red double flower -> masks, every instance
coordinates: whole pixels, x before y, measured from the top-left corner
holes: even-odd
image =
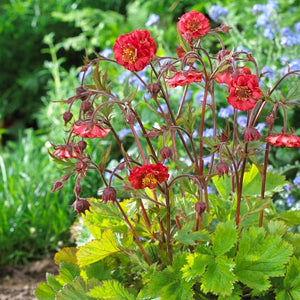
[[[233,75],[239,75],[243,74],[247,75],[251,75],[251,70],[245,67],[239,67],[234,70],[231,66],[217,74],[215,81],[220,84],[225,84],[229,85],[229,84],[233,77]]]
[[[156,164],[143,165],[142,167],[134,167],[128,178],[132,186],[136,189],[143,189],[147,187],[151,189],[153,189],[158,185],[156,184],[161,183],[168,180],[169,176],[168,171],[168,167],[163,166],[160,162]]]
[[[191,71],[178,71],[172,76],[168,79],[167,80],[168,83],[171,88],[173,88],[179,86],[183,86],[189,84],[190,84],[193,82],[201,82],[203,77],[204,76],[200,73],[196,73]]]
[[[285,133],[279,134],[281,133],[276,133],[267,137],[266,140],[267,144],[283,148],[285,147],[292,148],[299,148],[300,146],[300,139],[299,137],[294,135],[291,133]]]
[[[196,11],[192,11],[187,13],[182,16],[177,24],[178,29],[185,39],[186,41],[191,42],[193,38],[194,39],[204,35],[208,33],[210,28],[209,24],[209,20],[202,14]]]
[[[94,138],[104,138],[110,131],[110,129],[109,129],[97,124],[89,122],[85,122],[87,123],[74,123],[72,128],[74,133],[74,134],[79,136],[93,139]]]
[[[63,145],[53,145],[53,146],[55,150],[53,153],[54,156],[58,156],[60,160],[61,159],[66,159],[79,158],[80,150],[78,146],[71,142],[71,143]]]
[[[131,33],[119,36],[116,41],[113,47],[114,55],[117,62],[128,70],[133,71],[139,71],[144,69],[149,63],[151,61],[157,50],[156,46],[156,42],[150,37],[150,32],[146,30],[136,30]]]
[[[246,111],[252,109],[256,105],[257,101],[261,96],[262,92],[260,88],[255,75],[250,75],[242,74],[232,78],[232,79],[229,83],[229,88],[228,90],[229,94],[227,98],[229,105],[230,103],[233,107],[242,111]]]

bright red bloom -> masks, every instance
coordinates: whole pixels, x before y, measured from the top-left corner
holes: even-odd
[[[166,80],[171,88],[173,88],[179,86],[183,86],[189,84],[190,84],[193,82],[201,82],[203,77],[204,76],[200,73],[196,73],[191,71],[177,71],[173,76]]]
[[[281,133],[276,133],[269,136],[266,138],[266,142],[270,145],[276,146],[278,147],[279,146],[282,148],[286,147],[291,148],[299,148],[300,146],[300,138],[290,133],[285,133],[279,134]]]
[[[247,75],[251,75],[251,70],[245,67],[240,67],[236,68],[235,73],[232,67],[228,67],[228,68],[221,72],[216,75],[215,81],[220,84],[225,84],[229,85],[229,84],[233,77],[233,75],[239,75],[243,74]]]
[[[208,33],[210,28],[209,25],[209,20],[202,14],[196,11],[192,11],[187,13],[182,16],[177,24],[177,26],[181,34],[182,34],[186,41],[191,42],[192,39],[197,38],[204,35]]]
[[[160,162],[156,164],[143,165],[142,167],[134,167],[133,171],[130,174],[128,178],[132,186],[136,189],[143,189],[147,187],[151,189],[153,189],[158,185],[156,184],[161,183],[168,180],[169,176],[168,171],[168,167],[163,166]]]
[[[144,69],[149,63],[153,57],[157,50],[155,41],[150,37],[150,32],[146,30],[136,30],[131,33],[119,36],[116,41],[113,47],[114,55],[117,62],[128,70],[133,71],[139,71]]]
[[[259,140],[261,137],[257,129],[253,127],[249,127],[245,128],[245,129],[243,133],[244,141],[248,142],[249,141]]]
[[[252,109],[256,104],[258,99],[261,97],[262,93],[261,89],[260,89],[255,75],[247,75],[243,74],[234,77],[229,83],[229,96],[227,97],[228,103],[232,105],[233,107],[242,111],[246,111]]]
[[[88,123],[78,124],[74,123],[73,126],[73,132],[77,135],[83,137],[92,138],[90,139],[97,138],[104,138],[110,131],[111,130],[100,125],[92,123]]]
[[[53,145],[53,146],[55,150],[53,153],[54,156],[58,156],[60,160],[61,159],[66,159],[79,158],[80,150],[74,143],[68,143],[70,144],[60,145]]]

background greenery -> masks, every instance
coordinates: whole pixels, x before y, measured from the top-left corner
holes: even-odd
[[[91,55],[93,50],[99,52],[112,47],[117,36],[139,28],[149,29],[156,39],[159,48],[158,55],[169,54],[174,55],[177,44],[176,22],[183,13],[193,9],[203,12],[207,15],[211,6],[216,4],[227,8],[229,12],[223,21],[233,28],[231,35],[224,38],[226,45],[243,46],[251,50],[258,61],[259,68],[267,66],[280,73],[283,66],[280,61],[281,56],[287,56],[290,61],[298,58],[299,48],[297,44],[292,47],[281,47],[280,42],[281,34],[279,29],[289,26],[292,30],[295,23],[299,21],[300,9],[297,0],[278,0],[278,9],[271,15],[278,29],[273,40],[263,37],[263,26],[255,26],[259,15],[253,15],[252,10],[254,4],[267,4],[265,0],[218,1],[168,0],[116,0],[108,1],[76,0],[60,0],[53,1],[31,0],[22,1],[12,0],[0,3],[0,92],[0,212],[0,265],[11,263],[24,263],[70,243],[68,229],[75,218],[69,205],[74,201],[71,184],[67,185],[62,192],[50,193],[52,182],[62,174],[48,156],[45,144],[49,140],[54,143],[61,143],[65,135],[61,116],[64,111],[63,103],[55,102],[72,96],[79,83],[78,76],[85,52]],[[300,173],[297,164],[299,153],[294,149],[279,149],[271,154],[272,165],[291,181]],[[290,196],[299,199],[299,191],[296,184],[292,184],[290,189],[284,193],[276,196],[278,206],[282,210],[288,209],[285,199]],[[295,128],[299,136],[299,108],[289,112],[289,126]],[[127,79],[128,75],[124,70],[115,68],[112,72],[116,83],[116,92],[121,85],[120,76]],[[95,191],[102,185],[93,176],[84,183]],[[157,14],[160,18],[158,22],[148,27],[144,26],[152,13]],[[212,40],[207,45],[214,54],[219,50]],[[133,140],[125,136],[124,141],[126,147],[130,147]],[[282,93],[287,93],[290,87],[282,84]],[[272,84],[279,76],[272,79],[266,79],[265,84]],[[219,106],[225,106],[226,101],[224,97]],[[211,21],[212,27],[220,24]],[[278,124],[283,124],[279,117]],[[122,123],[118,129],[122,131]],[[220,96],[225,92],[221,89]]]

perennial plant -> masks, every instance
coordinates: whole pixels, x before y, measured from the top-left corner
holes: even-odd
[[[299,219],[298,211],[277,212],[272,201],[273,194],[282,191],[286,183],[285,178],[268,168],[269,147],[299,147],[299,137],[287,131],[286,110],[299,104],[295,90],[287,94],[280,91],[280,84],[291,76],[300,76],[300,70],[289,70],[272,86],[266,86],[260,81],[264,76],[251,53],[225,48],[221,37],[231,29],[224,25],[211,29],[207,18],[199,12],[192,11],[183,15],[177,24],[180,47],[177,51],[179,57],[158,57],[155,40],[147,30],[138,30],[118,37],[113,48],[115,60],[96,54],[96,58],[85,57],[84,73],[92,67],[92,83],[84,84],[84,75],[75,96],[64,101],[68,107],[63,119],[69,131],[65,145],[54,146],[53,159],[65,166],[65,175],[55,181],[53,192],[63,187],[75,175],[75,210],[81,214],[82,223],[76,223],[71,229],[79,247],[65,248],[56,254],[55,259],[62,272],[57,276],[47,275],[48,283],[40,284],[35,295],[40,299],[139,299],[258,299],[298,299],[300,294],[299,234],[292,230]],[[133,89],[125,81],[123,93],[114,90],[114,82],[109,80],[109,68],[102,72],[107,63],[113,67],[117,64],[132,72],[146,92],[143,97],[138,87]],[[93,160],[88,153],[89,139],[114,140],[119,149],[120,160],[113,164],[109,159],[111,147]],[[103,186],[99,191],[103,199],[98,199],[96,184],[88,197],[82,197],[81,183],[91,171],[99,173]],[[226,122],[218,115],[219,100],[216,96],[216,88],[224,89],[234,117],[227,113]],[[114,126],[121,122],[131,131],[136,146],[132,149],[126,149]],[[208,35],[220,43],[220,52],[211,55],[203,46]],[[283,113],[282,133],[273,133],[273,125],[280,109]],[[188,102],[188,91],[202,91],[201,101],[195,96],[193,102]],[[267,129],[261,133],[255,126],[264,119]],[[239,117],[245,118],[243,131],[239,125]],[[138,72],[147,69],[146,81]],[[212,124],[211,133],[206,134],[206,124]],[[79,111],[77,117],[70,112],[77,106]],[[148,117],[155,122],[149,124]]]

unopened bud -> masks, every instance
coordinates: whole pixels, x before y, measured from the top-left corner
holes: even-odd
[[[85,174],[87,172],[88,168],[88,164],[85,162],[81,160],[77,162],[75,168],[76,172],[83,174]]]
[[[92,108],[92,104],[90,102],[86,101],[82,101],[81,105],[81,109],[83,112],[87,112],[88,111]]]
[[[161,84],[158,82],[150,84],[147,87],[148,90],[151,94],[153,98],[157,98],[157,94],[160,92],[161,88]]]
[[[134,125],[135,119],[135,115],[131,113],[127,113],[125,116],[125,122],[130,125]]]
[[[246,142],[250,141],[259,140],[261,137],[257,129],[253,127],[249,127],[245,128],[245,129],[243,133],[244,141]]]
[[[85,211],[88,210],[89,210],[90,204],[86,199],[82,198],[77,198],[73,204],[73,205],[75,209],[78,213],[78,214],[83,213],[85,214]]]
[[[221,61],[224,57],[229,55],[230,53],[230,51],[228,50],[220,50],[217,55],[218,61],[221,62]]]
[[[156,138],[158,135],[158,133],[152,130],[148,133],[144,135],[146,136],[144,137],[148,137],[152,139]]]
[[[80,151],[82,152],[86,149],[87,145],[88,144],[84,141],[82,140],[80,141],[79,141],[77,145]]]
[[[105,203],[109,202],[107,201],[112,201],[112,202],[116,201],[116,190],[112,187],[107,187],[103,190],[102,201]]]
[[[217,174],[219,177],[219,179],[222,175],[224,179],[224,174],[226,174],[228,177],[229,168],[228,164],[225,162],[222,161],[220,162],[216,165],[216,170]]]
[[[173,150],[169,147],[163,147],[160,151],[160,153],[163,159],[165,159],[170,158],[172,161],[173,157]]]
[[[198,202],[195,203],[195,211],[199,214],[201,215],[205,212],[206,208],[206,203],[198,201]]]
[[[54,185],[53,190],[52,188],[51,192],[54,192],[61,189],[62,187],[63,189],[64,184],[65,183],[61,181],[57,181],[52,185]]]
[[[89,93],[88,89],[82,86],[79,86],[81,87],[76,88],[76,97],[79,99],[83,100],[83,101],[87,99],[89,95]]]
[[[65,122],[64,126],[65,125],[66,126],[68,122],[72,119],[73,115],[71,112],[68,111],[63,114],[63,119]]]

